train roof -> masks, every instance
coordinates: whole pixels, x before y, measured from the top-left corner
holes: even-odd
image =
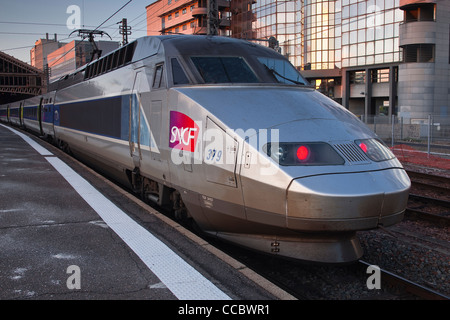
[[[229,53],[231,48],[233,53],[233,54],[246,53],[251,54],[257,52],[260,56],[262,52],[272,55],[276,53],[274,50],[246,40],[220,36],[196,35],[180,35],[176,36],[159,36],[164,46],[167,51],[175,50],[180,55],[199,55],[207,53],[212,55],[226,52]]]
[[[230,54],[242,56],[256,55],[261,56],[277,56],[281,59],[286,59],[274,50],[246,40],[220,36],[196,35],[163,35],[159,36],[148,36],[142,37],[103,56],[62,77],[49,85],[49,91],[58,90],[114,70],[157,54],[162,46],[166,55],[175,56],[210,55],[228,55]]]

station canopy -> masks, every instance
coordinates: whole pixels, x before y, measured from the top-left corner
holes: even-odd
[[[3,52],[0,52],[0,104],[9,103],[45,93],[44,72]]]

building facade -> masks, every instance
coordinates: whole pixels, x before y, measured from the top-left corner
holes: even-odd
[[[147,35],[174,34],[208,34],[208,0],[199,0],[195,1],[189,0],[159,0],[146,7],[147,15]],[[217,7],[217,26],[216,34],[223,36],[230,36],[230,5],[231,1],[227,0],[214,0]]]
[[[258,34],[258,37],[274,35],[280,42],[281,53],[287,56],[295,66],[302,70],[303,75],[323,93],[329,96],[366,121],[376,116],[385,116],[398,115],[414,123],[425,122],[429,114],[448,117],[450,102],[450,1],[442,0],[304,0],[284,2],[295,6],[296,17],[294,29],[296,34],[295,41],[296,59],[292,58],[291,48],[282,46],[286,39],[280,36],[278,24],[287,20],[279,19],[291,11],[286,7],[280,7],[276,1],[270,1],[276,9],[277,20],[276,25],[269,28],[267,34]],[[254,11],[263,6],[264,0],[259,0],[251,6]],[[267,21],[258,15],[253,27],[263,24]],[[298,24],[298,13],[301,14],[301,33]],[[297,53],[301,47],[303,51],[301,57]]]
[[[252,35],[253,39],[262,39],[266,40],[274,36],[278,42],[278,49],[281,53],[289,58],[293,65],[298,66],[302,66],[303,54],[303,26],[302,17],[304,0],[294,0],[290,1],[282,0],[260,0],[254,1],[245,0],[241,1],[233,1],[231,2],[241,2],[250,7],[253,19],[251,27]],[[241,35],[233,33],[232,36],[247,39],[252,39]],[[232,16],[231,26],[235,26],[235,15]]]
[[[367,121],[368,117],[380,115],[390,116],[398,112],[397,86],[398,82],[398,68],[403,59],[399,45],[399,27],[403,20],[403,13],[399,7],[399,0],[305,0],[305,13],[303,17],[305,34],[305,47],[303,73],[320,91],[341,103],[351,111]]]
[[[399,98],[399,115],[410,118],[417,122],[425,118],[428,114],[445,117],[449,115],[450,97],[450,1],[440,0],[400,0],[400,8],[404,13],[404,22],[400,25],[399,44],[403,51],[403,62],[399,67],[398,100]]]
[[[49,39],[49,36],[47,32],[45,40],[43,37],[35,42],[35,46],[30,50],[30,62],[32,66],[41,70],[44,71],[48,62],[47,59],[48,54],[60,48],[63,44],[57,41],[57,35],[55,34],[53,39]]]

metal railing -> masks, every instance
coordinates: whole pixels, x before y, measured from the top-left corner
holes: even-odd
[[[370,116],[365,119],[361,116],[361,120],[367,124],[384,142],[392,148],[400,145],[409,147],[416,152],[430,155],[434,155],[446,158],[450,158],[450,116],[439,116],[430,114],[427,118],[421,119],[413,119],[404,117],[392,116]]]

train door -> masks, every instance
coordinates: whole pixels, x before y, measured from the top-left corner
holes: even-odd
[[[55,121],[58,119],[55,119],[56,114],[55,109],[56,97],[56,93],[52,92],[47,100],[46,104],[44,100],[44,111],[43,124],[44,134],[51,135],[49,136],[54,137],[56,136],[55,127]]]
[[[41,96],[40,101],[38,107],[37,113],[39,128],[41,137],[42,136],[44,135],[43,131],[42,120],[43,106],[43,102],[44,98],[42,97]]]
[[[141,117],[140,98],[139,88],[144,74],[142,70],[141,70],[136,73],[132,92],[130,96],[130,100],[129,105],[130,109],[129,120],[130,121],[129,125],[130,129],[129,134],[129,138],[130,154],[133,159],[134,166],[138,168],[140,167],[140,160],[142,159],[142,155],[140,143],[140,121]]]
[[[19,125],[21,128],[24,124],[23,119],[23,107],[24,103],[22,102],[20,102],[19,111],[18,118],[19,116]]]
[[[161,134],[163,131],[163,106],[166,105],[167,96],[166,83],[163,70],[164,70],[164,63],[160,63],[156,64],[154,74],[152,79],[151,100],[151,105],[150,126],[154,135],[155,143],[157,148],[161,146]],[[158,149],[151,152],[151,156],[153,160],[161,161],[161,157],[160,153]]]

